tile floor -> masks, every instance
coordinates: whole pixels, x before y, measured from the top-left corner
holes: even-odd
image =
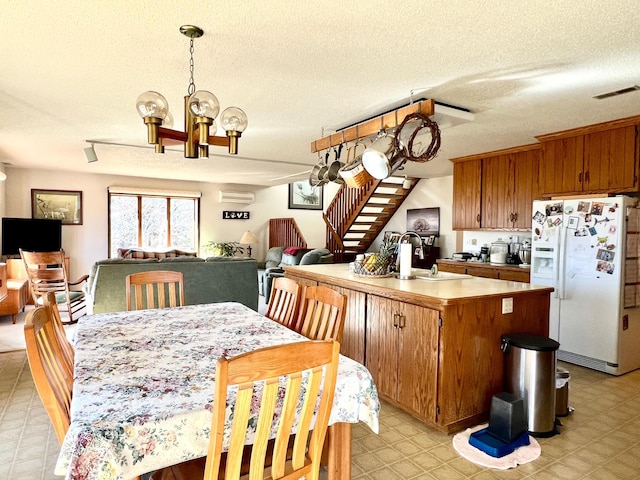
[[[539,439],[542,449],[542,456],[534,462],[506,471],[482,468],[460,457],[452,447],[452,437],[434,431],[387,403],[382,405],[380,434],[376,435],[360,423],[353,428],[353,480],[435,479],[441,480],[456,479],[538,479],[543,480],[588,479],[599,480],[640,478],[640,370],[620,377],[615,377],[564,363],[571,373],[570,390],[570,405],[576,409],[571,415],[562,419],[561,434],[548,439]],[[15,480],[46,480],[58,478],[52,474],[59,448],[57,440],[33,384],[24,351],[0,353],[0,479]]]

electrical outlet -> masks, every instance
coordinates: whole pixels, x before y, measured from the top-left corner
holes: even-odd
[[[513,313],[513,299],[514,298],[511,297],[507,298],[503,298],[502,301],[502,314],[508,314]]]
[[[473,246],[477,245],[477,239],[473,238],[475,239],[471,239],[471,245],[475,245]]]

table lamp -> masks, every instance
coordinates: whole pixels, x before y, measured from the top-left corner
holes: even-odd
[[[253,233],[249,231],[245,231],[242,236],[239,242],[240,244],[247,245],[248,252],[248,256],[251,257],[251,245],[259,243],[257,238]]]

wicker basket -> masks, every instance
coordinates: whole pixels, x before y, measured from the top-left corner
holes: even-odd
[[[356,261],[354,264],[354,274],[364,276],[376,276],[380,277],[385,276],[390,276],[392,272],[389,272],[390,261],[390,257],[385,255],[378,255],[376,261],[372,263],[366,261],[371,257],[366,257],[364,261],[360,263]]]
[[[359,188],[370,182],[373,178],[367,171],[362,163],[362,156],[360,155],[355,158],[355,160],[347,164],[340,169],[340,174],[347,186],[351,188]]]

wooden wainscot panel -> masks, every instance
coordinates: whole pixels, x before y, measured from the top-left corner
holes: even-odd
[[[301,286],[317,286],[318,282],[314,280],[309,279],[305,277],[296,275],[291,273],[288,271],[285,272],[285,277],[290,278],[295,281]]]
[[[508,295],[503,298],[513,298],[514,311],[510,314],[502,314],[502,298],[492,298],[486,300],[445,307],[440,335],[440,368],[438,398],[440,413],[437,420],[439,425],[446,431],[452,432],[488,419],[491,397],[503,390],[504,374],[504,355],[500,347],[502,334],[523,332],[548,336],[548,323],[549,295]]]
[[[347,296],[347,310],[340,353],[364,365],[365,363],[365,345],[366,323],[366,293],[353,290],[321,282],[318,284],[327,287]]]

